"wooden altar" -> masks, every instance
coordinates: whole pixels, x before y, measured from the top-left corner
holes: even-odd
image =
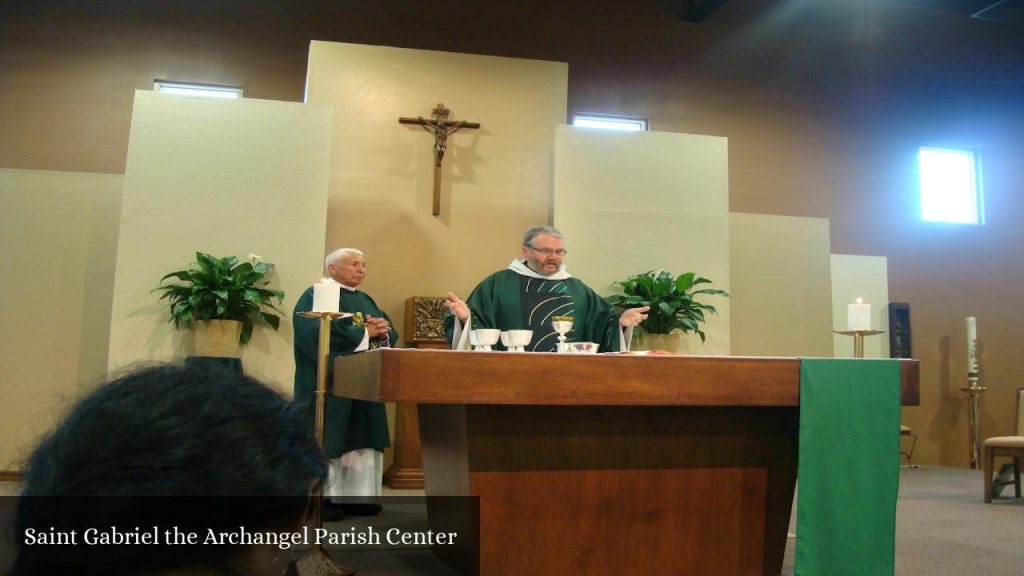
[[[799,358],[531,354],[383,349],[336,360],[334,394],[355,399],[418,403],[427,496],[479,495],[480,573],[488,575],[517,574],[697,574],[778,575],[781,570],[796,478],[799,407]],[[918,404],[918,362],[901,359],[903,405]]]

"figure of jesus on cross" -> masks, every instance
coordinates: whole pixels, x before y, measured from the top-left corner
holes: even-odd
[[[460,121],[448,122],[450,111],[444,107],[443,103],[439,103],[432,111],[432,119],[426,119],[421,116],[414,118],[400,117],[399,122],[403,124],[419,125],[432,134],[435,140],[434,149],[433,207],[431,212],[436,217],[440,212],[440,181],[442,161],[447,148],[447,137],[463,128],[470,129],[476,129],[480,127],[479,123]]]

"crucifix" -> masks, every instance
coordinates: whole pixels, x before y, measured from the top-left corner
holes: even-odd
[[[439,103],[432,111],[432,119],[426,119],[421,116],[416,118],[400,117],[399,122],[403,124],[419,125],[434,136],[434,165],[433,188],[433,200],[432,215],[437,216],[440,212],[440,182],[442,161],[446,151],[448,136],[462,129],[478,129],[481,124],[464,121],[448,121],[450,110],[444,107],[443,103]]]

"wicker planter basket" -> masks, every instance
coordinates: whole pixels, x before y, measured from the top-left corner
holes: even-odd
[[[240,346],[239,339],[243,323],[233,320],[210,320],[197,322],[195,326],[195,356],[236,358],[240,356]]]
[[[660,350],[674,353],[678,353],[680,348],[682,333],[677,330],[667,334],[641,333],[634,335],[632,349],[641,351]]]

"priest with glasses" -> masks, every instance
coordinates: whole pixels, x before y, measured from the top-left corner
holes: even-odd
[[[568,317],[573,319],[573,328],[567,335],[567,342],[598,342],[601,352],[626,350],[633,328],[646,318],[649,307],[627,309],[618,315],[603,298],[566,270],[563,260],[567,253],[561,232],[553,227],[530,227],[524,234],[520,258],[514,259],[507,268],[485,278],[464,301],[452,292],[448,292],[445,304],[451,313],[446,316],[446,330],[454,349],[469,349],[469,332],[479,328],[493,328],[503,330],[533,330],[533,337],[526,351],[551,352],[557,350],[558,334],[551,325],[554,317]]]

